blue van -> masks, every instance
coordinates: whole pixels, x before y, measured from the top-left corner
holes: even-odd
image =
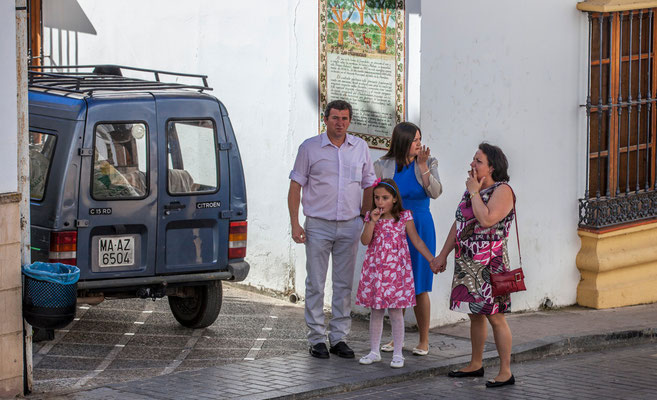
[[[108,298],[157,298],[167,296],[173,316],[185,327],[206,328],[216,320],[222,304],[222,280],[239,281],[246,279],[250,266],[244,259],[246,251],[247,207],[243,168],[234,132],[225,105],[208,93],[207,76],[116,66],[68,66],[64,67],[35,67],[29,73],[29,133],[32,260],[70,264],[79,266],[78,301],[93,304]],[[160,82],[162,76],[172,77],[177,83]],[[196,80],[199,84],[184,84],[182,80]],[[135,79],[123,74],[138,75]]]

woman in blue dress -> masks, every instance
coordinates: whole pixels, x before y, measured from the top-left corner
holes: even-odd
[[[434,222],[429,207],[430,199],[437,199],[442,192],[442,187],[438,173],[438,163],[436,159],[430,156],[430,149],[421,144],[421,130],[415,124],[408,122],[402,122],[395,127],[392,134],[390,149],[386,154],[374,163],[375,172],[378,178],[392,178],[399,188],[404,208],[411,211],[414,219],[418,233],[431,252],[435,255],[436,245],[436,238]],[[420,337],[418,345],[412,350],[414,355],[427,355],[429,350],[428,336],[430,321],[430,303],[429,292],[431,292],[434,275],[428,263],[409,241],[409,245],[415,285],[416,305],[414,309]],[[381,351],[392,351],[392,342],[382,346]]]

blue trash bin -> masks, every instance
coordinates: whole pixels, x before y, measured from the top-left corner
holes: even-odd
[[[23,316],[28,323],[35,327],[45,329],[59,329],[64,327],[74,320],[76,311],[77,289],[77,283],[80,271],[78,267],[59,263],[52,263],[36,262],[27,266],[22,266],[23,278]]]

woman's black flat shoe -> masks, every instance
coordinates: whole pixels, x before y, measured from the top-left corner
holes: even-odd
[[[451,371],[448,373],[448,377],[458,378],[473,377],[480,377],[484,376],[484,369],[482,366],[480,369],[473,371],[466,372],[457,370]]]
[[[496,381],[492,379],[486,382],[486,387],[489,388],[496,387],[500,387],[508,385],[514,385],[515,381],[515,379],[513,375],[507,380],[505,381]]]

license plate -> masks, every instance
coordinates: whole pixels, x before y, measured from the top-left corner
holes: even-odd
[[[135,241],[133,236],[115,236],[111,237],[100,237],[98,240],[98,263],[100,267],[130,266],[134,264],[134,249]]]

